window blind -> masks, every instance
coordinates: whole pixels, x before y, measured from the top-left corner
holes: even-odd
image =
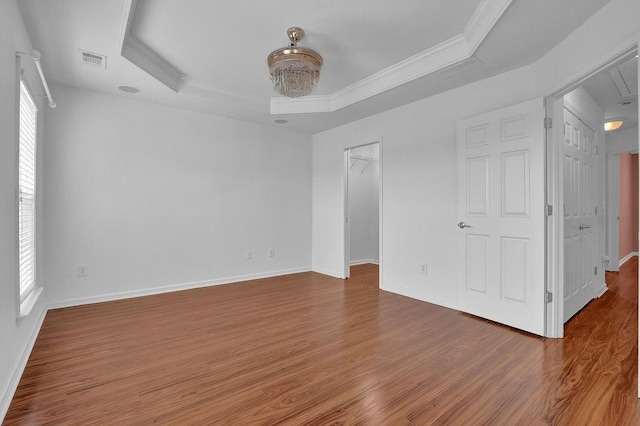
[[[20,85],[19,128],[18,171],[18,190],[19,194],[18,211],[19,224],[18,235],[19,279],[20,303],[25,300],[33,290],[35,285],[36,237],[35,215],[36,207],[35,203],[36,197],[36,145],[37,111],[35,103],[22,79]]]

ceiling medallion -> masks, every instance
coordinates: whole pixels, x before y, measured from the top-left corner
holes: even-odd
[[[298,47],[297,44],[305,35],[304,31],[298,27],[293,27],[286,30],[291,42],[289,46],[274,51],[268,56],[267,60],[274,89],[277,93],[288,97],[295,98],[308,95],[314,90],[318,82],[323,61],[322,56],[313,50],[302,47]]]

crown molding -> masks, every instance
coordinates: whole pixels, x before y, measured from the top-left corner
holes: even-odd
[[[128,35],[124,40],[121,55],[128,60],[139,67],[177,93],[180,88],[180,83],[184,76],[183,74],[152,50],[134,37]]]
[[[512,2],[512,0],[483,0],[479,5],[469,21],[462,34],[468,42],[471,55],[475,52],[491,30],[497,23],[500,18]]]
[[[180,71],[150,48],[136,38],[131,34],[131,30],[136,9],[137,4],[137,0],[126,0],[125,2],[120,34],[118,42],[118,50],[122,56],[161,82],[174,91],[178,92],[180,88],[180,82],[185,77]]]
[[[130,33],[137,4],[137,0],[125,0],[123,8],[123,14],[121,22],[121,26],[119,34],[117,48],[117,52],[122,52],[125,40]]]
[[[440,44],[408,58],[332,94],[332,112],[404,84],[469,58],[468,44],[465,38],[461,36],[457,36]]]
[[[270,109],[271,115],[318,112],[333,112],[414,80],[444,69],[450,68],[473,59],[473,55],[482,42],[513,0],[483,0],[479,5],[466,26],[463,33],[391,66],[330,95],[308,97],[292,99],[279,97],[271,99]]]
[[[270,112],[272,115],[281,114],[313,113],[322,112],[330,112],[335,110],[333,106],[333,95],[307,96],[302,100],[292,101],[291,99],[283,97],[272,98],[270,102]]]
[[[435,72],[454,68],[476,58],[472,56],[513,0],[482,0],[474,12],[462,33],[446,41],[410,57],[331,94],[292,99],[283,97],[271,98],[269,103],[271,115],[328,112],[333,112]],[[256,97],[234,94],[210,87],[185,75],[147,46],[131,34],[137,4],[137,0],[125,0],[124,9],[118,45],[118,50],[121,55],[174,91],[220,101],[231,101],[236,104],[247,103],[255,105],[265,105],[266,101]]]

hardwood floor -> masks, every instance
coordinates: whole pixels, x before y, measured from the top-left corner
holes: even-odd
[[[377,268],[368,264],[352,268],[352,279],[344,281],[310,273],[49,311],[4,424],[276,424],[421,424],[638,425],[637,368],[637,257],[624,265],[620,273],[607,275],[610,291],[592,302],[566,325],[566,339],[556,340],[537,337],[448,309],[385,292],[377,289]]]

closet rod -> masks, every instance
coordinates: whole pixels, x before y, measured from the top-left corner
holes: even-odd
[[[368,161],[376,161],[379,159],[372,157],[356,154],[350,154],[350,158],[352,159]]]

